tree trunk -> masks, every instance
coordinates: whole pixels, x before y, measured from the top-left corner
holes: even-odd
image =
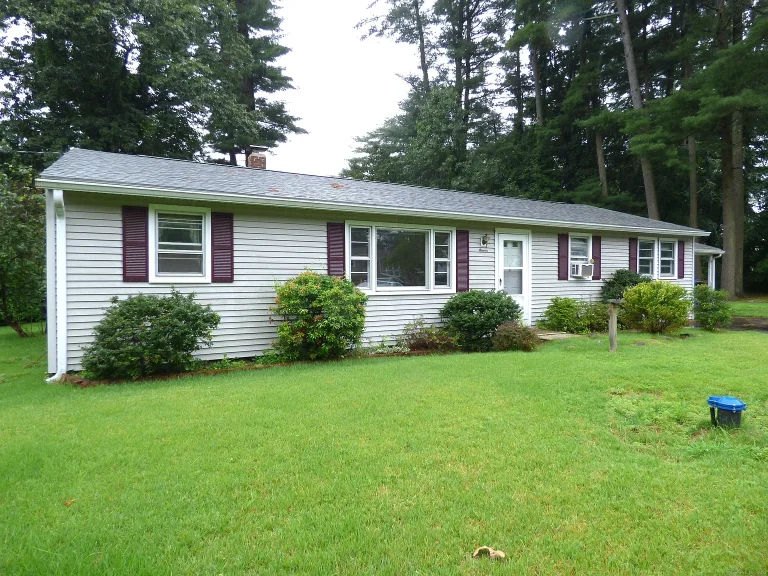
[[[733,294],[736,298],[743,296],[743,266],[745,203],[743,173],[744,156],[743,133],[743,117],[740,111],[733,112],[731,125],[732,131],[732,168],[733,172],[732,179],[732,200],[733,208],[735,247],[734,258],[734,281]]]
[[[694,228],[698,227],[698,195],[697,172],[696,141],[694,136],[689,136],[687,139],[689,168],[689,189],[690,207],[689,218],[690,226]]]
[[[530,58],[531,66],[534,82],[534,86],[537,124],[542,127],[544,126],[544,105],[541,84],[539,60],[539,56],[537,47],[533,43],[530,47]]]
[[[626,0],[616,0],[621,26],[625,58],[630,87],[631,98],[634,109],[640,110],[644,107],[634,54],[627,12]],[[646,156],[641,156],[641,164],[649,219],[660,220],[652,167],[650,161]]]
[[[601,187],[601,197],[605,199],[609,197],[609,188],[606,169],[603,142],[603,135],[601,130],[595,130],[595,136],[596,154],[597,158],[598,170]]]
[[[734,296],[739,297],[743,296],[744,240],[745,205],[743,165],[744,167],[743,116],[742,111],[738,110],[732,114],[732,159],[733,165],[732,194],[735,230],[736,251],[734,257],[735,264],[734,285]],[[732,23],[732,41],[734,45],[742,40],[743,30],[743,14],[739,4],[733,2],[734,11]]]
[[[18,336],[23,338],[29,336],[29,335],[24,329],[20,322],[12,318],[8,308],[10,308],[6,294],[0,292],[4,295],[0,303],[0,318],[17,333]]]
[[[736,269],[737,263],[736,256],[737,248],[736,217],[733,198],[733,146],[732,142],[733,134],[732,120],[730,115],[722,118],[721,125],[722,214],[723,218],[722,231],[724,253],[722,257],[721,276],[721,287],[732,297],[736,297]]]
[[[515,96],[517,111],[515,123],[515,128],[518,132],[522,132],[524,127],[524,105],[522,79],[520,55],[520,51],[519,47],[516,51],[515,82]]]
[[[421,15],[419,0],[414,0],[414,4],[415,18],[419,43],[420,64],[423,78],[423,87],[425,94],[430,91],[429,69],[428,67],[425,43],[425,37],[423,23]]]
[[[229,163],[234,166],[237,166],[237,158],[236,154],[237,154],[236,150],[234,148],[229,151]],[[246,166],[247,164],[247,158],[246,160]]]

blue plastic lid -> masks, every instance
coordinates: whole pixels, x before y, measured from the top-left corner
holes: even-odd
[[[746,410],[747,405],[737,398],[729,396],[710,396],[707,401],[708,405],[720,409],[738,412]]]

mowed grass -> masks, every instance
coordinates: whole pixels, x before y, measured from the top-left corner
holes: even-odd
[[[606,338],[578,338],[547,344],[538,352],[371,359],[233,373],[227,375],[83,389],[43,383],[42,337],[21,341],[4,328],[0,333],[0,573],[7,574],[656,574],[712,574],[763,573],[768,567],[768,334],[748,332],[690,333],[688,340],[621,334],[619,352],[609,354]],[[734,394],[749,404],[741,430],[710,429],[706,399],[709,394]],[[469,559],[477,545],[489,545],[507,552],[505,564]]]
[[[731,302],[735,317],[757,317],[768,318],[768,296],[761,297],[750,297],[737,301]]]

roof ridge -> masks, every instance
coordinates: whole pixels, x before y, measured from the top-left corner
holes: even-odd
[[[340,176],[332,176],[271,169],[256,169],[244,166],[184,159],[138,154],[131,154],[111,152],[76,147],[72,147],[66,152],[73,151],[110,155],[115,155],[192,164],[200,166],[220,167],[230,169],[234,168],[262,172],[327,179],[395,186],[440,192],[452,192],[490,198],[504,198],[515,201],[524,201],[542,204],[563,205],[579,205],[560,201],[544,200],[497,194],[457,189],[440,188],[407,183],[403,183],[379,180],[365,180]],[[583,204],[595,208],[612,211],[612,210],[596,206]]]
[[[73,147],[42,172],[40,180],[52,185],[61,178],[77,181],[108,184],[111,176],[113,184],[157,187],[176,182],[182,192],[230,191],[239,195],[268,197],[271,192],[279,193],[277,197],[301,199],[311,202],[356,203],[374,208],[395,208],[407,210],[428,210],[436,215],[444,213],[493,216],[588,225],[628,227],[638,230],[649,229],[662,229],[706,236],[707,232],[676,223],[652,220],[647,217],[589,204],[534,199],[525,197],[368,180],[360,180],[342,176],[327,176],[277,170],[258,169],[196,159],[183,159],[99,151]]]

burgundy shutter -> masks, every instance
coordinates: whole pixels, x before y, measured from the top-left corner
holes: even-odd
[[[211,213],[212,258],[212,282],[225,282],[229,283],[234,282],[234,238],[233,213]]]
[[[594,262],[593,265],[593,271],[592,280],[601,280],[601,236],[592,236],[592,258]]]
[[[123,281],[128,282],[148,282],[148,208],[140,206],[122,206],[123,241]]]
[[[569,264],[569,234],[558,234],[558,280],[568,280],[569,276],[568,264]]]
[[[469,230],[456,230],[456,292],[465,292],[469,290],[469,261],[470,257],[469,238]]]
[[[677,265],[678,279],[685,279],[685,240],[679,240],[678,242]]]
[[[335,223],[329,222],[327,225],[327,265],[328,275],[333,276],[345,276],[345,223]]]
[[[638,269],[638,238],[629,238],[629,271],[637,273]]]

